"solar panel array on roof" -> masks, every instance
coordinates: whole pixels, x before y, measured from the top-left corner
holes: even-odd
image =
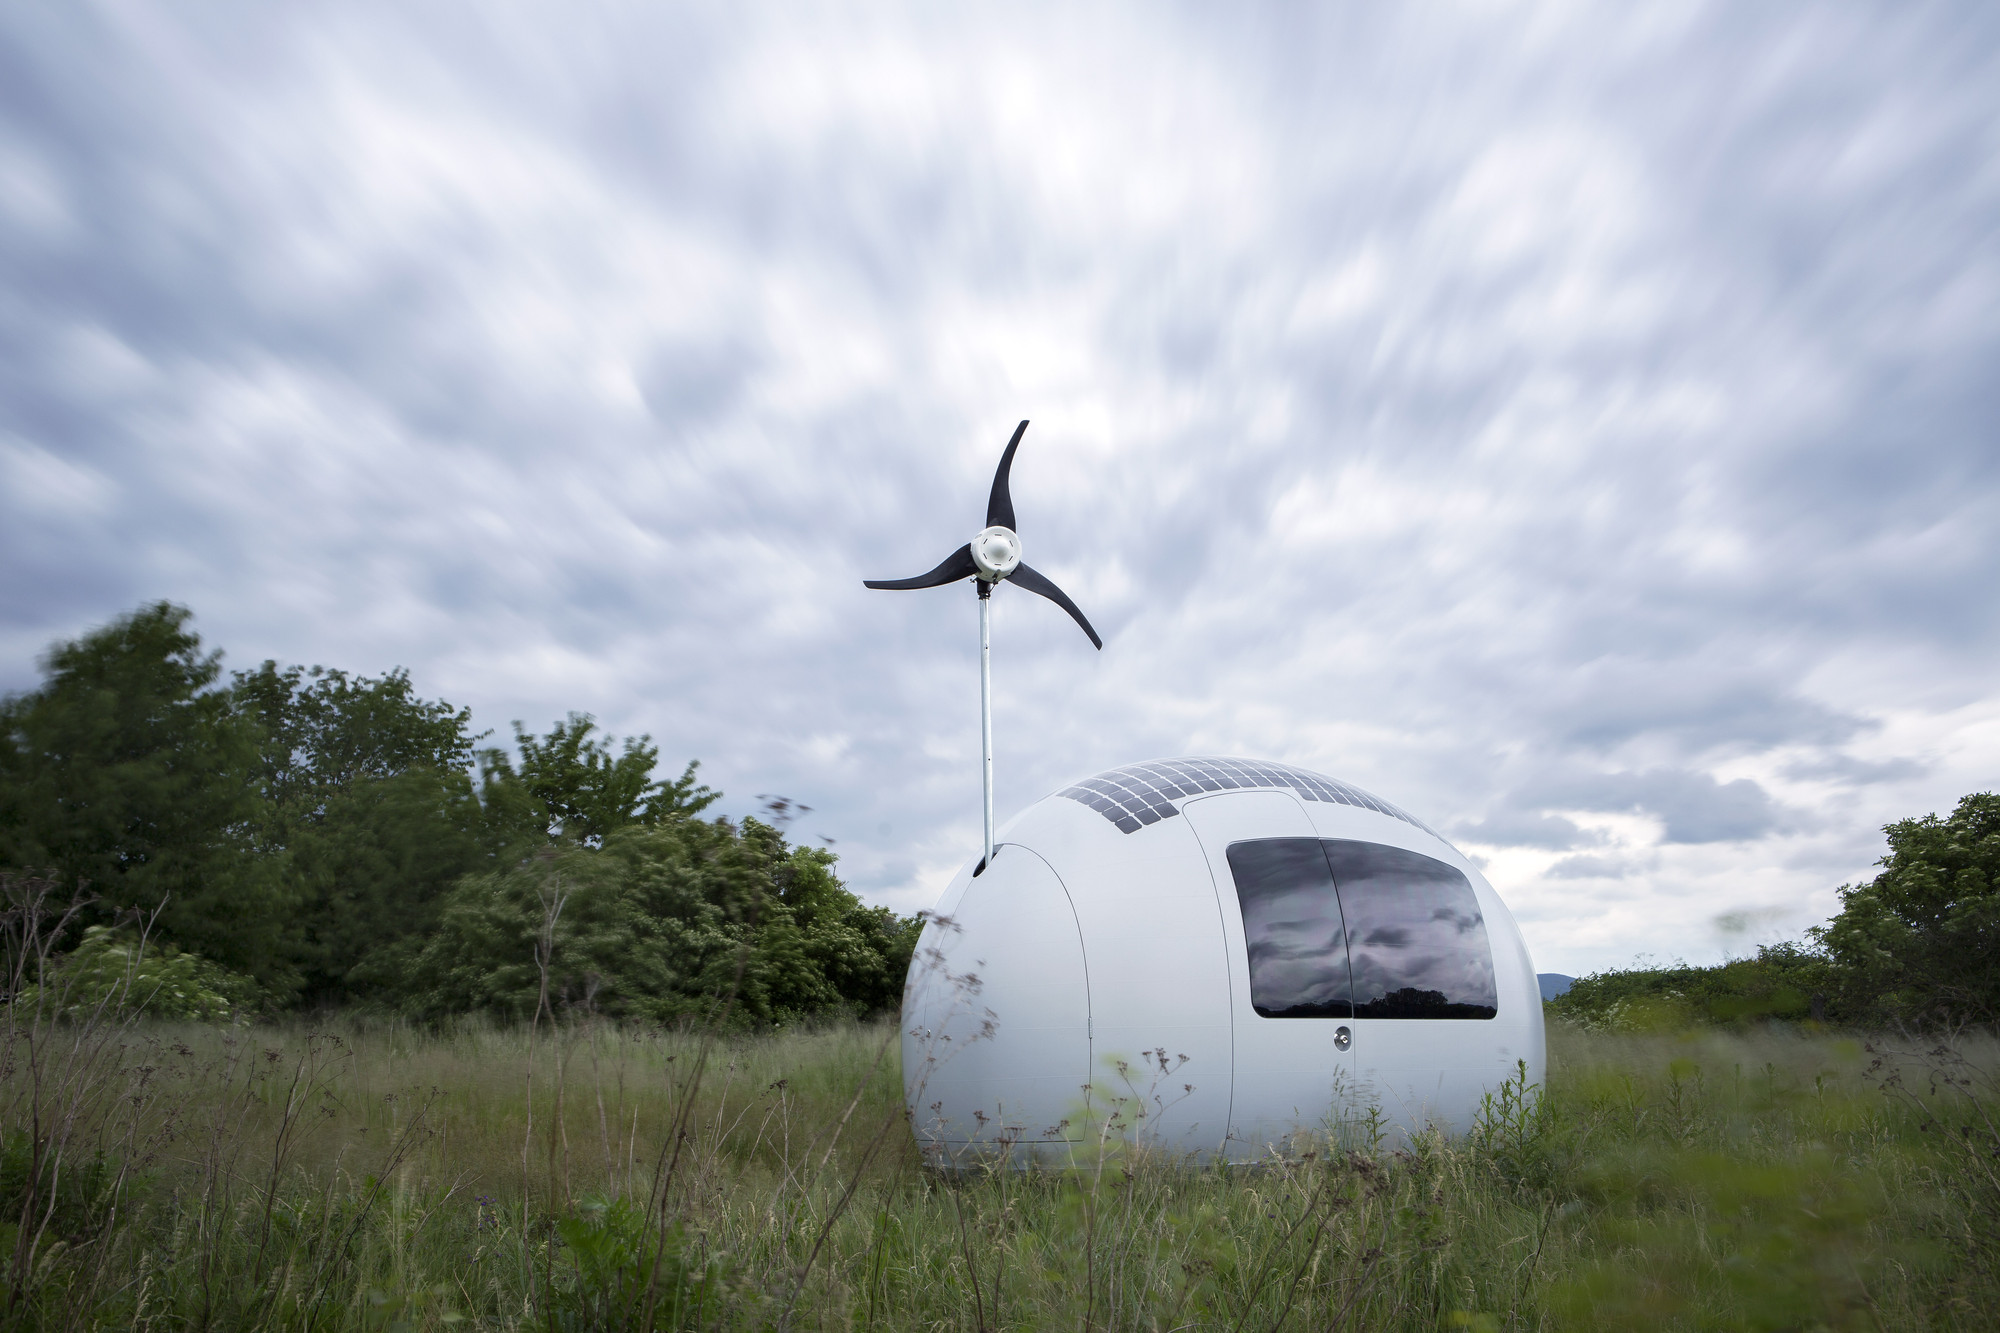
[[[1286,789],[1306,800],[1373,810],[1403,821],[1436,837],[1435,832],[1406,812],[1351,785],[1289,766],[1270,762],[1226,758],[1198,757],[1146,762],[1106,771],[1056,793],[1099,812],[1122,832],[1128,834],[1180,813],[1174,799],[1233,789]]]

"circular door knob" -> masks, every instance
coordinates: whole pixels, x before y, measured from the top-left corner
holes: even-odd
[[[1338,1050],[1345,1051],[1349,1049],[1352,1043],[1352,1033],[1349,1027],[1343,1025],[1336,1027],[1334,1035],[1334,1044]]]

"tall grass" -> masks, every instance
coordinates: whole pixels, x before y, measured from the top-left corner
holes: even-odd
[[[145,1024],[108,1009],[93,1022],[13,1014],[0,1075],[0,1254],[8,1257],[0,1319],[25,1328],[797,1328],[802,1329],[1987,1328],[1996,1305],[1996,1052],[1989,1042],[1890,1044],[1794,1031],[1620,1035],[1553,1029],[1547,1090],[1517,1084],[1494,1095],[1470,1137],[1419,1136],[1394,1153],[1369,1144],[1365,1122],[1249,1168],[1168,1159],[1109,1130],[1065,1169],[927,1168],[903,1115],[895,1028],[881,1023],[730,1037],[564,1020],[505,1030],[469,1022],[446,1032],[359,1021],[231,1028]]]

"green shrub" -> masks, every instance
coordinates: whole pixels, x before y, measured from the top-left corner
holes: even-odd
[[[1710,1023],[1736,1027],[1772,1019],[1796,1020],[1814,1016],[1815,996],[1823,1007],[1826,994],[1834,984],[1832,963],[1822,954],[1793,943],[1761,946],[1755,956],[1705,968],[1679,962],[1669,966],[1603,971],[1577,980],[1566,993],[1545,1004],[1550,1013],[1586,1028],[1622,1032],[1673,1031]]]
[[[209,1022],[246,1017],[256,1008],[257,982],[175,946],[143,939],[134,932],[95,924],[87,928],[76,949],[53,960],[39,985],[26,986],[12,1002],[17,1015],[48,1007],[71,1019],[142,1012],[155,1019]]]
[[[469,1011],[525,1019],[546,999],[551,1010],[666,1022],[707,1013],[727,994],[733,1022],[755,1026],[833,1015],[862,1016],[892,1009],[898,1001],[919,923],[861,903],[833,874],[834,856],[820,849],[788,846],[777,830],[750,818],[738,824],[678,815],[654,826],[631,826],[611,832],[601,847],[550,847],[504,870],[463,878],[446,894],[433,935],[399,954],[383,954],[357,970],[357,978],[397,997],[404,1011],[427,1020]]]

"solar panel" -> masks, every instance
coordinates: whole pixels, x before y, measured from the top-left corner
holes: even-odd
[[[1127,835],[1180,813],[1174,800],[1224,790],[1249,789],[1285,789],[1308,801],[1346,805],[1389,815],[1437,837],[1435,831],[1404,811],[1352,785],[1283,764],[1229,758],[1195,757],[1144,762],[1101,772],[1055,794],[1093,808]]]

